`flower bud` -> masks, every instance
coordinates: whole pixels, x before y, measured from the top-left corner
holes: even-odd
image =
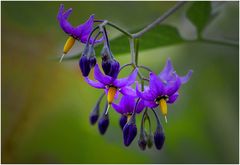
[[[86,46],[83,52],[79,62],[79,65],[83,76],[86,77],[89,75],[91,68],[95,66],[96,64],[96,60],[94,48],[92,45],[86,45]]]
[[[154,140],[156,148],[159,150],[162,148],[165,140],[165,136],[163,132],[164,131],[161,131],[157,130],[154,135]]]
[[[124,126],[123,131],[123,137],[125,146],[129,146],[136,136],[137,134],[137,128],[135,123],[129,122],[131,123],[128,123]]]
[[[119,123],[122,129],[122,131],[124,127],[127,122],[127,116],[123,115],[122,115],[119,121]]]
[[[99,110],[100,106],[99,108],[100,104],[101,103],[97,103],[95,107],[93,109],[90,115],[90,116],[89,120],[90,118],[90,122],[93,126],[97,121],[99,116]]]
[[[96,113],[91,113],[90,118],[90,123],[93,125],[97,122],[99,115]]]
[[[107,46],[104,46],[101,52],[102,58],[102,67],[105,74],[114,78],[116,78],[119,72],[120,66],[119,62],[115,60],[111,52]]]
[[[98,123],[99,132],[103,135],[103,133],[104,135],[109,125],[109,119],[108,115],[103,115],[100,119],[100,121]]]
[[[96,58],[94,57],[90,57],[89,59],[90,67],[93,68],[96,64]]]
[[[147,137],[147,142],[148,148],[151,148],[153,144],[153,137],[152,133],[149,133]]]
[[[145,134],[141,134],[139,139],[138,142],[138,146],[139,146],[141,150],[145,150],[146,148],[147,143],[147,139]]]
[[[91,68],[90,66],[88,57],[85,55],[84,55],[80,58],[79,65],[83,76],[86,77],[89,75]]]

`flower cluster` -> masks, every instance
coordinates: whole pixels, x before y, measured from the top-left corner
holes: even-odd
[[[148,68],[149,73],[149,78],[143,79],[138,66],[134,63],[120,67],[119,62],[115,59],[113,54],[111,51],[107,32],[105,26],[105,21],[95,21],[93,15],[83,24],[73,27],[67,20],[73,9],[64,10],[64,6],[61,4],[57,18],[63,31],[69,35],[69,37],[64,47],[63,53],[66,54],[71,48],[76,40],[77,40],[86,45],[79,60],[79,66],[85,81],[91,86],[95,88],[105,90],[99,98],[90,115],[90,123],[93,125],[98,122],[98,126],[100,134],[105,134],[106,131],[109,125],[109,115],[108,111],[112,107],[116,112],[120,114],[119,124],[123,134],[123,141],[125,146],[129,146],[133,141],[137,134],[136,115],[142,114],[142,118],[138,144],[141,149],[145,150],[147,145],[149,149],[154,142],[157,149],[161,149],[164,143],[165,139],[164,131],[155,108],[159,106],[162,114],[165,118],[167,123],[167,104],[171,104],[175,102],[179,96],[178,92],[182,84],[185,84],[190,78],[192,74],[191,70],[186,74],[188,75],[182,77],[177,74],[173,67],[170,59],[168,59],[164,68],[158,75],[153,72]],[[95,43],[100,43],[103,42],[103,47],[101,53],[101,69],[98,65],[94,49]],[[127,66],[132,66],[133,68],[132,72],[126,78],[117,78],[122,69]],[[154,113],[157,125],[154,135],[152,134],[149,113],[150,110]],[[103,113],[99,118],[100,108],[100,103],[105,95],[107,99]],[[94,68],[94,81],[88,77],[92,68]],[[145,123],[149,121],[149,128],[146,132]],[[100,23],[94,28],[94,22]],[[93,37],[94,32],[98,30],[98,33]],[[148,85],[144,85],[146,80]],[[98,37],[102,35],[100,39]],[[103,73],[101,70],[102,67]]]

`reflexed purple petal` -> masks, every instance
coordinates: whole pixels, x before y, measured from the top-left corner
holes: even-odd
[[[193,70],[190,70],[187,74],[187,75],[180,77],[182,85],[183,84],[184,84],[188,82],[191,77],[191,76],[193,72]]]
[[[70,9],[68,9],[64,14],[64,8],[63,4],[61,4],[59,10],[57,17],[60,27],[62,28],[64,32],[70,35],[72,35],[73,31],[74,31],[74,27],[67,21],[69,20],[67,20],[72,11],[71,7]]]
[[[145,107],[144,100],[140,99],[140,100],[136,109],[136,113],[141,113],[142,111]]]
[[[149,91],[151,90],[145,90],[144,92],[140,92],[138,88],[138,84],[137,82],[136,88],[136,92],[137,96],[143,99],[144,100],[153,101],[155,99],[154,95]]]
[[[170,73],[174,71],[174,69],[171,62],[170,58],[168,58],[166,62],[165,66],[161,73],[160,72],[159,77],[165,80],[167,80]]]
[[[81,28],[82,28],[82,31],[81,36],[84,37],[82,36],[87,36],[88,37],[92,30],[94,22],[94,14],[92,14],[87,21],[76,28],[76,29]]]
[[[112,105],[113,109],[117,110],[115,111],[121,114],[123,114],[123,109],[120,104],[118,105],[114,103],[110,104]]]
[[[158,106],[158,104],[157,104],[153,101],[144,101],[145,106],[150,108],[154,108]]]
[[[133,112],[133,111],[135,104],[135,97],[126,95],[123,95],[121,99],[119,104],[123,109],[123,113],[129,113]]]
[[[106,85],[110,85],[112,81],[112,78],[109,76],[103,74],[100,70],[98,64],[96,64],[94,68],[94,78],[100,82]]]
[[[170,96],[167,102],[167,103],[171,104],[175,102],[179,95],[179,93],[177,91],[176,93]]]
[[[90,85],[95,88],[105,88],[105,85],[99,82],[94,81],[89,79],[88,77],[84,77],[85,81]]]
[[[165,88],[165,94],[169,96],[173,95],[176,91],[177,92],[181,85],[181,81],[179,77],[178,77],[176,73],[174,73],[175,77],[175,80],[173,81],[168,82]]]
[[[164,85],[162,81],[161,81],[157,75],[152,72],[150,74],[150,79],[149,86],[150,90],[155,97],[162,95],[164,91]]]
[[[120,91],[118,92],[120,92],[124,95],[126,95],[136,97],[136,93],[135,90],[133,90],[130,86],[126,86],[122,88],[120,88]]]
[[[136,79],[137,75],[138,69],[135,69],[128,77],[119,79],[116,79],[113,84],[115,84],[113,85],[120,88],[124,86],[128,86],[134,83]]]

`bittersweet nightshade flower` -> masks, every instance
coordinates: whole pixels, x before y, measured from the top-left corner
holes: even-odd
[[[75,42],[75,40],[79,40],[81,42],[86,44],[87,42],[91,43],[89,44],[93,44],[94,39],[92,37],[88,40],[89,34],[90,36],[92,29],[93,31],[94,19],[94,15],[91,15],[87,21],[86,22],[75,27],[70,24],[72,23],[68,22],[68,20],[69,17],[72,12],[72,8],[68,9],[69,10],[64,11],[64,5],[62,4],[61,3],[57,17],[59,24],[63,31],[69,35],[69,37],[66,42],[63,51],[63,55],[60,61],[61,61],[65,53],[66,55],[70,49],[71,49]],[[104,39],[102,38],[94,42],[98,43],[96,42],[100,42]]]
[[[132,85],[135,81],[137,75],[138,69],[135,69],[128,77],[119,79],[105,75],[100,71],[98,64],[96,64],[94,68],[94,77],[97,81],[90,80],[88,77],[85,77],[85,81],[94,88],[105,89],[107,94],[107,98],[108,104],[112,104],[113,101],[118,91],[124,95],[135,96],[136,96],[136,94],[135,90],[132,89],[130,85]]]
[[[123,129],[124,126],[130,118],[134,111],[134,110],[136,103],[136,97],[132,96],[123,95],[119,103],[119,104],[112,103],[112,107],[119,113],[123,116],[120,119],[120,125]],[[140,100],[137,107],[135,112],[137,113],[141,113],[145,106],[144,105],[144,101],[142,100]]]
[[[163,70],[158,76],[154,73],[150,71],[150,76],[149,87],[144,92],[140,92],[137,85],[136,91],[138,96],[144,100],[145,100],[145,104],[147,107],[154,108],[158,106],[159,104],[162,113],[165,117],[166,120],[167,110],[167,103],[171,104],[175,102],[179,95],[178,91],[181,85],[185,83],[190,79],[192,73],[191,69],[186,76],[181,77],[177,75],[171,63],[170,59],[168,59],[166,64]]]

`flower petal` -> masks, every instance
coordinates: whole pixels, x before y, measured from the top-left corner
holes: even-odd
[[[117,112],[121,114],[123,114],[123,108],[121,106],[114,103],[110,104],[112,105],[113,109]]]
[[[134,83],[136,79],[138,71],[137,67],[129,76],[125,78],[117,79],[114,81],[113,85],[120,88],[124,86],[128,86]]]
[[[95,88],[105,88],[105,85],[99,82],[94,81],[89,79],[88,77],[84,77],[85,81],[90,85]]]
[[[81,36],[87,36],[88,37],[92,30],[94,22],[94,14],[90,15],[89,19],[84,23],[81,25],[80,25],[83,30],[82,31]]]
[[[120,92],[124,95],[126,95],[136,97],[136,93],[135,90],[133,90],[130,86],[126,86],[122,88],[118,91]]]
[[[69,20],[67,20],[72,11],[71,7],[70,9],[68,9],[65,13],[64,10],[64,5],[62,4],[61,3],[57,17],[60,27],[64,30],[63,31],[69,35],[72,35],[74,30],[74,27],[67,21]]]
[[[170,96],[167,102],[167,103],[171,104],[175,102],[179,95],[179,93],[177,91],[176,93]]]
[[[162,81],[157,75],[152,72],[150,72],[150,77],[149,86],[150,90],[155,97],[158,96],[162,95],[164,91],[164,85]]]
[[[169,81],[165,87],[165,91],[164,93],[170,97],[172,95],[176,92],[177,92],[181,85],[181,81],[179,77],[178,77],[176,73],[173,73],[175,77],[175,80]]]
[[[170,58],[168,58],[166,62],[165,66],[161,73],[159,75],[160,79],[161,77],[162,79],[167,81],[168,78],[170,73],[174,71],[174,69],[171,62]]]
[[[143,99],[144,100],[153,101],[155,99],[155,95],[151,94],[153,93],[149,91],[151,90],[145,90],[144,92],[140,92],[138,88],[138,87],[139,86],[137,82],[136,88],[136,92],[137,96]]]
[[[144,100],[142,99],[141,98],[136,109],[136,113],[141,113],[142,111],[145,107]]]
[[[112,78],[109,76],[105,75],[101,72],[99,67],[97,63],[94,68],[94,78],[100,82],[106,85],[110,85],[112,81]]]
[[[184,84],[188,82],[191,77],[191,76],[193,72],[193,70],[190,70],[187,74],[187,75],[180,77],[181,83]]]
[[[153,101],[144,101],[144,105],[150,108],[154,108],[158,106],[158,104],[157,104]]]

